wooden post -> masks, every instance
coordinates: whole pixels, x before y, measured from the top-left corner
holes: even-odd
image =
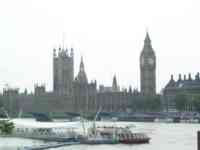
[[[198,131],[197,134],[197,150],[200,150],[200,131]]]

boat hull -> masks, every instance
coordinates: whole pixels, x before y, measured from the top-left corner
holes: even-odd
[[[82,141],[81,144],[88,144],[92,145],[101,144],[118,144],[119,142],[118,141],[106,140],[91,140],[93,141],[89,140],[85,140],[87,141]]]
[[[138,144],[149,143],[150,139],[146,134],[142,133],[132,133],[126,134],[128,133],[121,133],[123,134],[119,134],[118,137],[120,143],[127,144]]]
[[[121,140],[118,142],[125,144],[140,144],[149,143],[149,139],[150,141],[149,137],[148,139],[139,139],[125,140]]]

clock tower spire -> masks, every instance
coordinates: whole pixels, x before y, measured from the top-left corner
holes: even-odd
[[[140,87],[141,93],[142,95],[147,96],[152,96],[156,94],[156,58],[155,53],[153,49],[151,44],[151,40],[148,32],[146,32],[146,36],[144,42],[144,46],[142,51],[140,55],[140,83],[141,89]]]

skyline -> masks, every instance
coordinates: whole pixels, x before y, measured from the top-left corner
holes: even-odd
[[[53,76],[52,69],[53,48],[57,48],[63,44],[63,34],[65,34],[64,40],[65,46],[69,48],[73,47],[75,55],[74,62],[75,76],[77,75],[81,56],[83,56],[85,67],[89,82],[96,79],[98,84],[112,85],[112,78],[116,73],[117,81],[121,88],[128,88],[130,84],[134,88],[140,89],[140,78],[139,59],[144,43],[145,34],[147,27],[152,42],[152,46],[156,54],[157,62],[156,77],[157,93],[167,84],[170,79],[170,75],[174,73],[174,78],[177,79],[179,73],[186,74],[191,73],[193,78],[198,71],[198,61],[200,57],[199,49],[200,49],[198,37],[200,33],[198,17],[199,12],[198,7],[199,2],[195,0],[191,1],[187,0],[183,1],[171,1],[161,2],[157,0],[149,2],[143,0],[139,2],[125,1],[120,0],[116,1],[93,1],[87,0],[83,2],[78,0],[72,1],[38,1],[24,0],[16,1],[9,0],[5,2],[0,2],[0,15],[1,19],[0,24],[0,51],[4,54],[0,56],[0,85],[1,90],[7,82],[12,87],[18,87],[23,91],[26,86],[29,92],[33,90],[35,83],[45,83],[48,91],[52,91]]]

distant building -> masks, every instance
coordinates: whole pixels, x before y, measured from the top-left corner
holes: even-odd
[[[140,72],[141,94],[145,96],[151,96],[156,95],[156,58],[155,53],[152,47],[150,38],[148,33],[147,31],[146,37],[144,41],[144,46],[140,56]]]
[[[188,79],[185,74],[182,79],[182,77],[180,73],[178,78],[179,79],[175,81],[173,75],[171,75],[171,78],[165,87],[163,91],[164,100],[164,104],[168,110],[174,110],[175,108],[175,104],[174,100],[176,95],[180,94],[184,94],[185,95],[190,99],[192,99],[192,97],[196,95],[200,95],[200,76],[198,72],[193,80],[190,73],[188,76]]]
[[[65,50],[60,48],[59,49],[57,53],[55,48],[53,52],[53,92],[54,92],[59,95],[67,95],[72,94],[72,89],[74,77],[74,55],[73,48],[71,48],[71,51],[69,55],[68,53],[68,49]]]
[[[23,109],[23,112],[61,112],[92,113],[96,113],[99,108],[102,108],[102,111],[107,112],[121,112],[134,111],[138,109],[134,105],[134,101],[137,100],[144,98],[142,97],[155,96],[156,94],[156,57],[151,45],[151,41],[148,33],[146,33],[146,37],[144,41],[144,46],[140,56],[140,64],[141,86],[141,93],[136,89],[132,90],[131,85],[128,90],[126,89],[120,90],[120,86],[118,84],[116,75],[114,75],[113,80],[111,86],[100,85],[98,90],[96,80],[89,83],[85,69],[85,68],[82,56],[81,59],[78,75],[74,78],[74,51],[72,47],[69,55],[68,49],[64,49],[59,48],[58,51],[55,48],[53,51],[53,92],[47,92],[45,86],[46,85],[35,85],[35,89],[34,94],[27,94],[27,91],[22,94],[17,93],[11,97],[7,95],[8,91],[5,91],[3,96],[1,97],[6,103],[8,106],[11,102],[13,106],[9,106],[9,111],[13,111],[13,114],[16,114],[21,109]]]
[[[44,84],[42,85],[35,84],[34,90],[34,94],[37,96],[38,96],[42,95],[46,93],[46,89]],[[25,92],[24,91],[24,93],[25,93]]]
[[[96,95],[97,91],[96,86],[96,82],[92,83],[88,83],[88,81],[86,73],[84,67],[83,59],[81,56],[81,61],[79,71],[77,76],[74,81],[73,86],[73,91],[74,91],[73,95],[74,111],[79,113],[90,112],[95,112],[96,110],[95,103],[96,105]]]
[[[19,94],[19,88],[4,88],[3,91],[3,96],[14,96]]]

